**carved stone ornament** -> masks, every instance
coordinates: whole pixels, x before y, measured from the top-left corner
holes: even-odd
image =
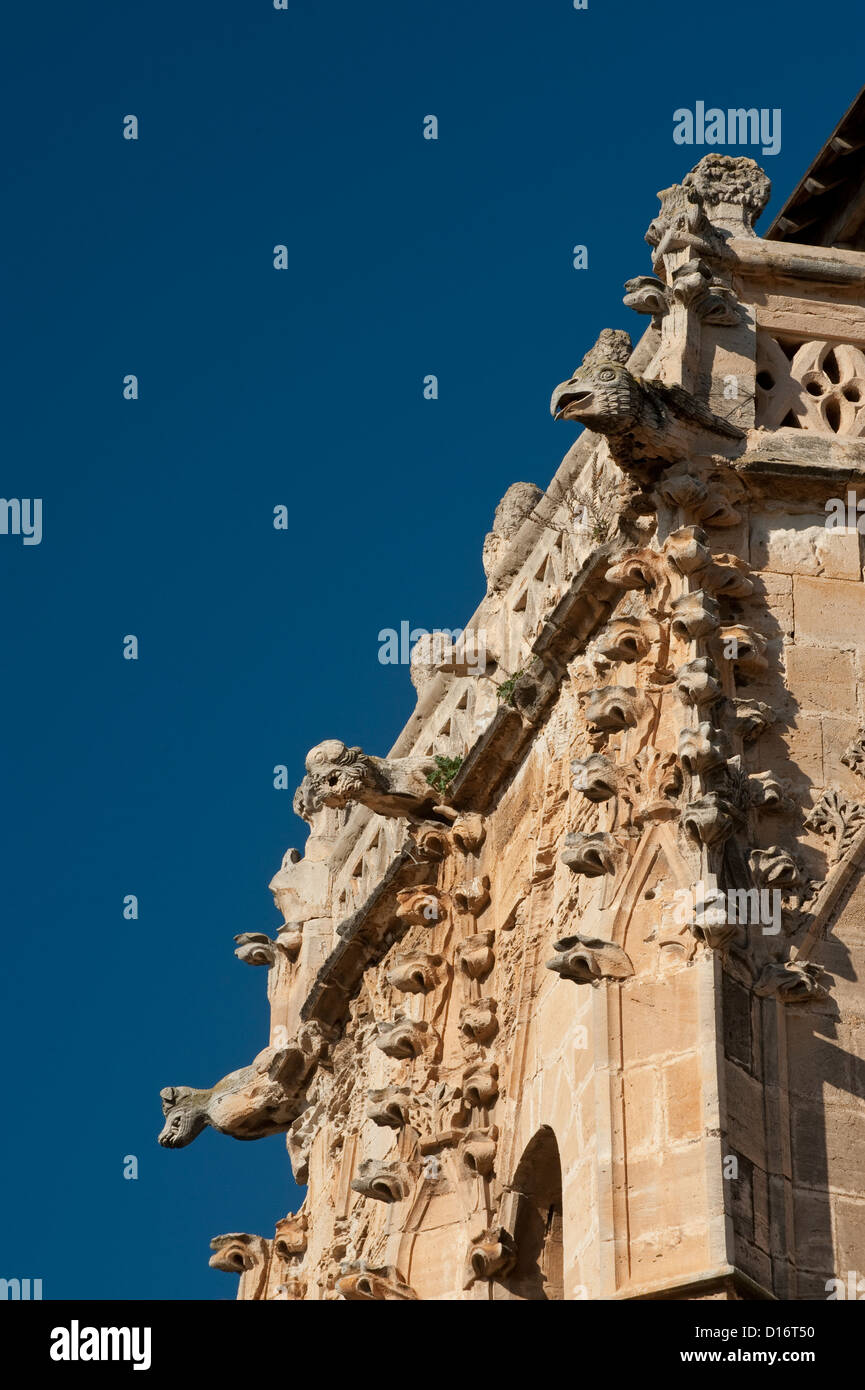
[[[474,980],[481,980],[492,970],[495,958],[493,950],[494,930],[488,930],[471,935],[464,939],[457,950],[457,959],[461,969],[468,978]]]
[[[853,771],[865,777],[865,730],[859,732],[842,756],[841,761]]]
[[[747,744],[755,741],[775,722],[776,716],[775,711],[764,702],[751,699],[735,699],[732,708],[732,719],[733,731]]]
[[[715,415],[708,406],[678,385],[642,379],[632,374],[625,365],[632,351],[628,334],[605,329],[572,377],[558,385],[553,392],[550,409],[554,419],[573,422],[605,436],[613,458],[624,470],[637,470],[646,463],[673,463],[697,453],[709,453],[723,442],[744,438],[741,430]]]
[[[675,686],[678,697],[685,703],[699,707],[715,703],[722,695],[718,670],[715,664],[710,658],[702,657],[686,663],[676,671]]]
[[[498,1076],[500,1071],[495,1063],[480,1062],[466,1069],[462,1078],[462,1095],[467,1105],[472,1108],[488,1108],[494,1104],[499,1094]]]
[[[260,1236],[244,1233],[231,1233],[214,1237],[210,1242],[210,1247],[213,1252],[209,1260],[209,1267],[231,1274],[240,1275],[252,1268],[266,1264],[270,1256],[270,1241]]]
[[[366,1115],[376,1126],[391,1128],[397,1130],[402,1128],[408,1123],[411,1092],[408,1087],[388,1087],[377,1089],[372,1089],[367,1092],[368,1100]]]
[[[491,1227],[476,1235],[470,1244],[467,1261],[467,1270],[469,1282],[478,1279],[490,1280],[503,1278],[512,1270],[516,1262],[517,1254],[516,1246],[510,1233],[502,1227]]]
[[[299,953],[302,942],[302,928],[300,924],[289,924],[280,930],[276,938],[272,939],[264,933],[240,933],[233,938],[237,946],[235,954],[238,959],[250,965],[273,967],[280,953],[290,960],[294,960]]]
[[[854,840],[865,826],[865,807],[854,801],[834,787],[824,792],[804,822],[807,828],[829,837],[834,841],[830,864],[834,864],[843,859]]]
[[[394,1021],[383,1021],[378,1024],[376,1046],[389,1057],[398,1060],[409,1060],[421,1055],[424,1051],[433,1047],[436,1041],[435,1032],[426,1021],[412,1019],[398,1014]]]
[[[197,1089],[186,1086],[165,1088],[160,1092],[165,1123],[157,1141],[164,1147],[179,1148],[188,1145],[208,1126],[237,1139],[251,1140],[286,1131],[303,1107],[306,1082],[324,1048],[323,1036],[314,1026],[306,1025],[288,1046],[266,1048],[256,1056],[253,1063],[230,1074],[209,1089]]]
[[[695,905],[694,912],[688,923],[688,927],[692,935],[713,950],[723,950],[739,933],[738,919],[733,921],[729,913],[727,896],[722,890],[708,890]]]
[[[682,825],[687,834],[697,842],[709,846],[721,843],[740,827],[743,821],[742,813],[729,801],[717,792],[710,792],[705,796],[689,803],[684,809],[682,816]]]
[[[400,992],[415,994],[427,994],[436,987],[443,960],[442,956],[416,949],[394,954],[392,967],[386,973],[387,982]]]
[[[572,784],[575,790],[581,791],[590,802],[600,802],[611,799],[618,793],[618,772],[615,764],[604,755],[595,754],[584,760],[574,758],[571,762]]]
[[[678,757],[685,772],[692,776],[703,773],[724,763],[728,758],[730,751],[724,736],[708,722],[703,722],[695,729],[681,729],[678,740]]]
[[[351,1189],[364,1197],[392,1204],[404,1200],[410,1189],[410,1178],[405,1165],[400,1162],[387,1163],[380,1160],[367,1159],[359,1165],[358,1174],[350,1183]]]
[[[451,834],[455,846],[464,854],[477,854],[483,845],[486,835],[484,818],[476,813],[463,813],[455,819],[451,828]]]
[[[613,732],[635,727],[645,706],[644,698],[634,687],[608,686],[588,693],[583,712],[591,730]]]
[[[336,1289],[340,1297],[347,1301],[417,1301],[417,1295],[394,1265],[371,1268],[363,1261],[343,1264],[341,1275],[336,1282]]]
[[[579,983],[594,984],[603,979],[617,980],[627,978],[635,974],[631,960],[622,948],[613,943],[597,938],[576,934],[556,941],[553,948],[556,954],[547,964],[548,969],[557,973],[563,978]]]
[[[488,1128],[467,1130],[459,1142],[459,1156],[464,1166],[472,1175],[483,1178],[491,1177],[494,1168],[497,1148],[498,1129],[494,1126]]]
[[[453,892],[453,898],[454,904],[458,911],[477,917],[483,913],[490,902],[490,881],[487,875],[475,877],[455,888]]]
[[[754,994],[763,997],[772,997],[784,1004],[795,1004],[824,998],[828,992],[822,981],[825,971],[819,964],[806,961],[788,960],[781,962],[773,962],[765,965],[753,986]]]
[[[390,817],[422,817],[441,797],[426,780],[436,769],[434,757],[383,759],[365,754],[359,747],[350,748],[340,741],[331,739],[317,745],[307,754],[305,779],[310,797],[322,806],[340,809],[351,803],[363,804],[379,814]]]
[[[274,1254],[286,1261],[299,1259],[307,1250],[309,1221],[305,1212],[288,1213],[276,1226],[273,1245]]]
[[[444,920],[446,915],[446,907],[437,890],[429,888],[411,888],[398,891],[397,896],[398,905],[395,916],[407,924],[433,928]]]
[[[671,629],[674,634],[684,640],[693,640],[710,635],[717,631],[720,625],[720,610],[716,599],[704,591],[699,590],[682,595],[673,601]]]
[[[597,877],[608,874],[614,874],[622,857],[623,848],[614,836],[608,832],[599,831],[590,833],[580,832],[569,832],[565,838],[565,847],[561,855],[561,861],[575,874],[590,877]]]
[[[460,1033],[465,1040],[479,1044],[486,1044],[494,1037],[498,1028],[496,1000],[490,998],[486,998],[463,1005],[460,1011],[459,1022]]]

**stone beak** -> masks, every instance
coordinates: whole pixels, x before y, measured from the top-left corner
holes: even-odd
[[[572,379],[558,385],[553,392],[551,400],[550,411],[554,419],[579,419],[587,407],[591,405],[594,395],[593,389]]]

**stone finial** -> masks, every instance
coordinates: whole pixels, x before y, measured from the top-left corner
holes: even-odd
[[[591,368],[604,363],[611,362],[626,365],[633,351],[633,343],[627,331],[604,328],[595,343],[583,356],[582,363],[583,368]]]
[[[483,567],[492,590],[502,586],[515,571],[519,564],[507,564],[507,553],[515,536],[545,494],[537,485],[526,482],[515,482],[509,487],[496,508],[492,529],[486,536],[483,547]]]
[[[731,156],[713,152],[704,156],[683,181],[683,187],[695,190],[708,213],[709,219],[713,224],[741,233],[753,233],[753,225],[768,203],[771,191],[771,181],[761,167],[751,158],[742,156]]]

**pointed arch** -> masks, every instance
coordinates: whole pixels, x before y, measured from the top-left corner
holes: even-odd
[[[518,1298],[534,1301],[564,1300],[564,1263],[561,1159],[555,1133],[549,1125],[542,1125],[528,1143],[518,1164],[511,1187],[516,1201],[514,1236],[518,1254],[516,1267],[508,1282],[511,1292]]]

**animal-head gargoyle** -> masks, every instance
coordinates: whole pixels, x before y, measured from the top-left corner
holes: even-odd
[[[434,805],[443,798],[426,779],[437,771],[434,758],[379,758],[365,754],[360,748],[347,746],[339,740],[329,739],[315,746],[306,757],[306,775],[301,786],[306,802],[340,810],[350,803],[359,803],[384,816],[417,818],[434,816]]]
[[[576,934],[554,942],[555,957],[547,963],[547,968],[564,978],[580,983],[596,984],[603,979],[625,979],[635,974],[632,962],[624,950],[616,944],[597,938]]]
[[[253,1140],[286,1131],[304,1108],[306,1085],[324,1048],[324,1038],[317,1028],[308,1024],[288,1046],[264,1048],[251,1064],[228,1075],[210,1089],[198,1089],[185,1086],[165,1088],[160,1092],[165,1123],[157,1141],[164,1147],[179,1148],[187,1146],[208,1126],[240,1140]]]
[[[623,331],[604,329],[571,378],[559,384],[553,392],[550,409],[554,419],[574,422],[606,437],[614,460],[625,470],[639,471],[643,466],[653,464],[668,466],[695,453],[714,453],[731,440],[744,438],[742,431],[714,414],[708,406],[679,385],[641,379],[626,367],[632,351],[630,336]]]
[[[343,1264],[340,1277],[336,1282],[336,1290],[345,1301],[417,1301],[417,1295],[394,1265],[370,1268],[365,1261]]]

